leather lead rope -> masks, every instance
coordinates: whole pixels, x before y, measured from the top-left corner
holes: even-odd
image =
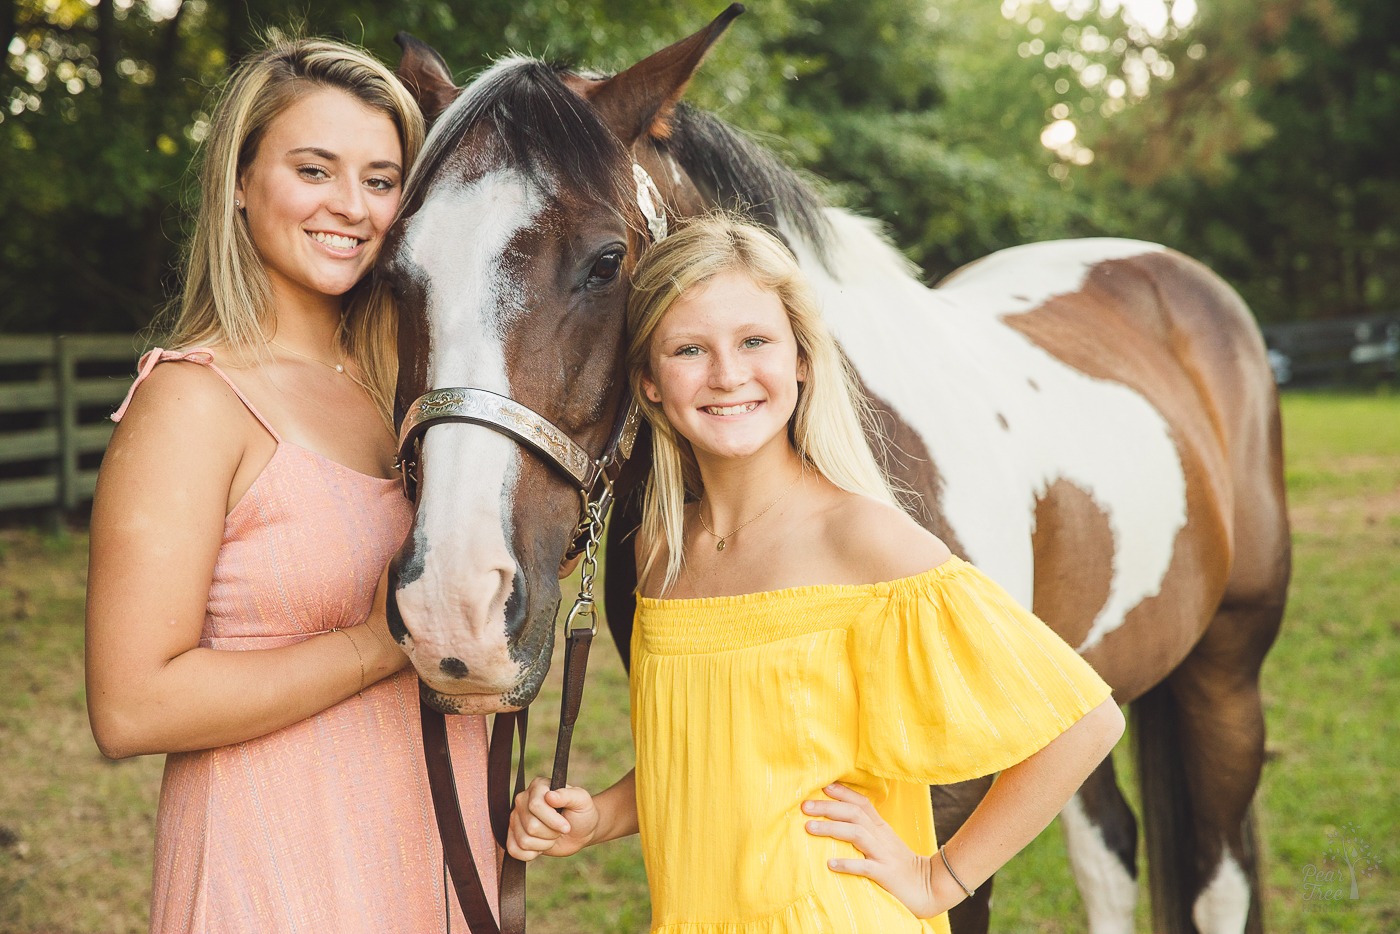
[[[525,934],[525,863],[504,852],[501,864],[498,895],[499,924],[493,914],[464,825],[447,738],[444,714],[420,701],[420,715],[429,785],[446,864],[471,934]],[[588,657],[597,626],[593,589],[603,524],[601,503],[589,504],[579,594],[566,619],[566,644],[559,728],[550,788],[557,789],[566,786],[572,735],[582,701]],[[488,807],[494,838],[503,851],[514,797],[524,789],[524,754],[528,728],[528,709],[495,715],[488,757]],[[513,757],[513,746],[518,736],[520,758]],[[511,778],[513,759],[515,764],[513,784]]]
[[[631,452],[641,417],[637,405],[624,401],[601,459],[590,462],[587,453],[548,420],[511,399],[476,388],[458,387],[432,390],[415,400],[401,423],[396,468],[401,471],[405,495],[416,503],[418,444],[430,426],[448,421],[482,424],[521,442],[571,479],[580,492],[584,503],[576,535],[564,557],[582,556],[580,592],[565,622],[567,637],[562,701],[551,788],[565,787],[573,730],[581,704],[588,656],[598,626],[593,591],[604,518],[613,499],[613,483]],[[425,760],[445,860],[471,934],[525,934],[525,864],[504,853],[501,865],[498,899],[500,922],[493,916],[463,822],[442,713],[420,701]],[[524,756],[527,731],[527,710],[495,715],[488,758],[488,807],[495,842],[504,850],[512,801],[524,788]],[[632,165],[638,203],[653,243],[669,234],[664,202],[652,178],[639,164]],[[512,793],[510,779],[513,743],[518,736],[520,751]]]

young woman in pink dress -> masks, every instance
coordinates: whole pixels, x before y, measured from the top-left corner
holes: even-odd
[[[390,407],[395,377],[395,312],[370,272],[424,133],[422,116],[391,72],[363,51],[326,40],[277,41],[237,66],[214,112],[204,147],[199,210],[185,265],[184,290],[167,344],[145,355],[104,461],[93,510],[87,625],[87,698],[94,737],[108,757],[168,753],[158,811],[151,930],[163,932],[422,932],[466,928],[452,894],[444,891],[441,859],[422,763],[415,678],[386,630],[383,569],[407,531],[411,509],[394,478]],[[479,852],[492,852],[484,799],[484,722],[460,716],[451,725],[459,785]],[[480,867],[493,892],[495,865]]]
[[[668,934],[948,934],[947,913],[1043,829],[1118,739],[1124,723],[1107,684],[1053,631],[900,510],[865,438],[853,381],[791,254],[774,236],[747,223],[721,216],[695,220],[649,250],[634,269],[627,315],[629,380],[653,432],[653,461],[636,548],[641,583],[632,643],[631,698],[637,768],[595,797],[579,787],[551,790],[542,778],[516,798],[506,848],[519,859],[570,855],[583,847],[640,831],[652,900],[652,931]],[[927,787],[1002,772],[972,816],[940,849],[932,822]]]

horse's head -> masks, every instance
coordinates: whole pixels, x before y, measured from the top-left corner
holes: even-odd
[[[399,73],[435,122],[382,255],[380,273],[390,281],[400,302],[398,420],[422,418],[424,392],[450,387],[484,391],[428,401],[461,414],[493,408],[488,418],[463,417],[421,428],[402,457],[415,465],[417,510],[411,532],[391,570],[390,625],[418,670],[428,701],[448,712],[479,713],[518,708],[532,701],[549,666],[559,595],[557,571],[580,522],[580,486],[524,444],[547,432],[497,397],[521,403],[553,424],[593,459],[601,457],[627,400],[621,368],[628,270],[663,218],[656,200],[684,213],[700,207],[700,194],[658,143],[683,88],[715,39],[743,8],[734,5],[702,31],[609,78],[580,74],[526,58],[503,59],[461,90],[436,52],[408,38]]]

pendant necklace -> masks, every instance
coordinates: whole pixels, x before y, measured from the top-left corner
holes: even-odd
[[[706,524],[703,515],[703,498],[697,509],[697,515],[703,528],[716,539],[716,552],[722,552],[726,548],[727,540],[733,537],[739,531],[760,518],[773,508],[789,494],[803,478],[803,472],[799,472],[793,482],[775,499],[766,506],[758,513],[725,535],[721,536]]]
[[[346,372],[344,362],[333,364],[283,345],[273,339],[269,339],[268,343],[277,347],[287,352],[314,362],[332,369],[336,372],[342,374]]]

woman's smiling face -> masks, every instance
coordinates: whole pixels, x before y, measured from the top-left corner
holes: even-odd
[[[786,310],[777,294],[762,288],[741,271],[724,272],[683,293],[671,306],[650,337],[648,372],[640,381],[648,400],[660,404],[669,423],[690,442],[698,460],[748,458],[774,443],[787,444],[787,426],[797,404],[798,385],[807,375]]]
[[[276,302],[321,302],[349,291],[368,271],[399,205],[402,177],[402,150],[397,129],[387,114],[370,108],[344,90],[325,88],[307,93],[273,119],[260,142],[252,162],[242,171],[236,195],[242,202],[250,233],[270,278]]]

